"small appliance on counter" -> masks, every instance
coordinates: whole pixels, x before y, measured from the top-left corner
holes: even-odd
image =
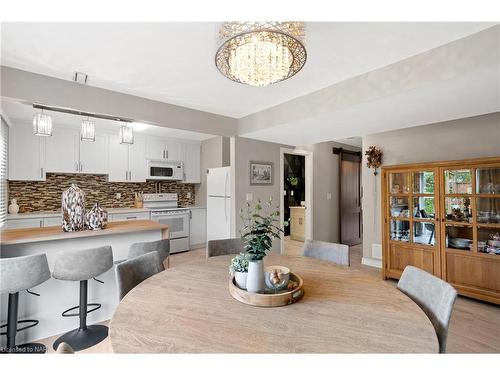
[[[160,193],[158,194],[144,194],[143,197],[144,207],[151,209],[151,220],[156,221],[162,224],[167,224],[169,233],[170,243],[170,253],[175,253],[189,250],[190,246],[189,240],[190,230],[190,208],[178,208],[178,197],[177,193]]]

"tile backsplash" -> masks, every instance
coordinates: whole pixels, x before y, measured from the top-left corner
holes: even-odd
[[[98,201],[104,208],[134,207],[134,192],[155,193],[157,181],[149,181],[142,183],[126,183],[108,182],[108,175],[80,174],[65,174],[47,173],[45,181],[9,181],[9,200],[15,197],[20,208],[19,212],[52,211],[60,210],[62,192],[75,182],[84,192],[86,200],[86,207],[89,208]],[[194,205],[195,199],[195,193],[194,184],[182,183],[174,181],[161,181],[160,186],[162,193],[178,193],[179,205],[184,206]],[[116,193],[121,193],[121,199],[116,199]]]

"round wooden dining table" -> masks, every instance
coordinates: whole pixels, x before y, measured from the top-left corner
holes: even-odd
[[[228,267],[232,256],[221,256],[194,261],[170,268],[144,281],[128,293],[120,303],[110,323],[110,340],[114,352],[119,353],[408,353],[438,353],[438,342],[432,325],[421,309],[405,295],[396,289],[395,285],[356,269],[336,265],[332,263],[303,257],[290,257],[272,254],[265,258],[265,265],[284,265],[304,278],[304,296],[296,303],[281,307],[257,307],[244,304],[236,300],[229,294],[228,287],[229,278]]]

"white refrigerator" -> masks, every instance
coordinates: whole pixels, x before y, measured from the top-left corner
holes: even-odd
[[[231,208],[231,190],[230,167],[222,167],[218,168],[209,168],[207,176],[207,240],[220,239],[225,239],[230,238]]]

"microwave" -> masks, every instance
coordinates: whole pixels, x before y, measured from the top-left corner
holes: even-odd
[[[157,160],[151,159],[147,161],[147,169],[146,178],[150,180],[184,180],[184,169],[183,162],[181,161],[161,160],[163,159]]]

